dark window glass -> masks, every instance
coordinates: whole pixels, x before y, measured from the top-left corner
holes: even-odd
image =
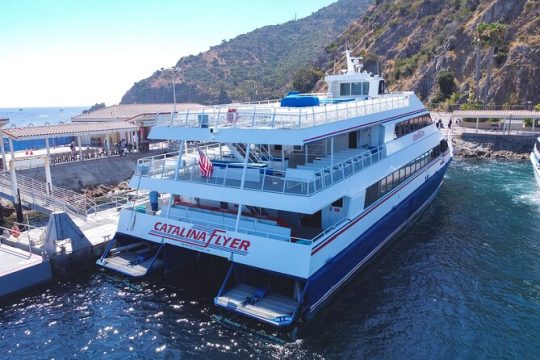
[[[350,95],[350,83],[341,83],[340,86],[340,95]]]
[[[363,95],[362,90],[362,83],[351,83],[351,94],[354,95]]]
[[[332,203],[331,206],[338,207],[343,207],[343,198],[341,198],[337,200]]]

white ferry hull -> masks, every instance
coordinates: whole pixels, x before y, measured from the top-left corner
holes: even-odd
[[[368,261],[373,257],[398,234],[409,226],[416,216],[429,205],[436,195],[442,183],[444,175],[449,165],[449,160],[444,166],[397,206],[361,235],[329,262],[307,279],[301,299],[297,300],[297,307],[294,312],[290,312],[277,319],[271,319],[258,315],[258,312],[250,311],[240,304],[223,301],[222,295],[226,293],[223,287],[214,301],[215,305],[241,314],[275,326],[284,327],[292,326],[297,322],[310,320],[314,315],[339,289],[348,280]],[[338,231],[337,237],[341,233],[347,231],[347,227]],[[365,214],[360,216],[352,222],[360,220]],[[243,267],[244,271],[250,271],[250,267]]]
[[[530,155],[530,159],[532,164],[533,170],[534,175],[538,186],[540,187],[540,162],[538,158],[536,156],[534,150]]]

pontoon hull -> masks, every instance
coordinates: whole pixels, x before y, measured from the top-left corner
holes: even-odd
[[[435,197],[443,180],[445,172],[449,166],[449,162],[432,176],[409,196],[370,228],[362,234],[345,249],[308,279],[304,291],[303,300],[295,311],[290,314],[293,318],[281,322],[269,321],[241,306],[228,306],[218,294],[214,301],[215,305],[226,309],[276,326],[283,327],[294,325],[299,319],[310,320],[314,315],[337,291],[348,280],[369,260],[375,256],[386,245],[402,231],[410,225],[417,215],[428,206]],[[249,271],[249,267],[244,266],[244,271]]]

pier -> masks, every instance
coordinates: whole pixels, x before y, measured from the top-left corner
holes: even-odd
[[[127,179],[138,157],[148,155],[138,151],[120,153],[121,149],[110,146],[110,136],[111,132],[126,131],[126,137],[138,128],[128,122],[102,124],[66,124],[21,128],[4,128],[1,136],[9,138],[10,152],[6,153],[2,140],[2,170],[0,174],[0,196],[13,202],[17,211],[17,220],[11,229],[0,229],[1,244],[0,249],[0,297],[8,296],[52,279],[53,275],[72,275],[91,267],[115,233],[118,220],[118,209],[140,199],[131,191],[96,199],[59,185],[67,184],[81,186],[86,184],[79,178],[74,178],[73,173],[91,174],[91,170],[100,169],[109,174],[116,174],[118,168],[127,168],[127,173],[120,173],[121,180],[111,177],[116,182]],[[13,151],[13,140],[30,139],[46,138],[47,148],[38,150]],[[21,206],[49,215],[49,220],[46,226],[33,226],[23,219]],[[82,146],[81,137],[86,134],[104,134],[106,140],[104,148]],[[66,135],[78,137],[77,146],[48,147],[49,138]],[[86,179],[89,184],[94,180],[105,179],[101,174],[95,174],[94,178]],[[118,161],[127,165],[119,167]],[[69,179],[62,184],[61,178]]]

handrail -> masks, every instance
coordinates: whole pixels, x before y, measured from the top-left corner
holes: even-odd
[[[287,237],[282,234],[277,233],[273,233],[266,231],[258,231],[254,229],[245,228],[241,227],[236,228],[235,226],[227,225],[223,223],[216,223],[209,221],[200,220],[188,218],[180,218],[176,220],[191,224],[202,225],[224,230],[229,231],[243,233],[267,238],[272,239],[279,241],[296,242],[303,241],[307,243],[312,241],[310,239],[288,236]],[[130,207],[125,209],[127,210],[137,212],[137,210]],[[175,219],[173,216],[171,219]],[[289,240],[285,240],[286,237]]]
[[[21,236],[26,236],[28,243],[28,254],[27,259],[31,258],[33,254],[33,246],[41,240],[40,237],[37,242],[36,239],[29,234],[31,233],[27,230],[40,230],[42,235],[45,235],[45,230],[42,228],[23,223],[14,222],[13,225],[18,227],[19,231],[19,236],[15,238],[17,240],[10,240],[11,235],[12,237],[13,228],[9,229],[5,227],[0,227],[0,239],[4,239],[9,242],[25,244],[18,241],[23,237]]]
[[[299,129],[344,120],[353,117],[362,116],[405,107],[409,106],[409,94],[392,94],[366,100],[359,100],[337,103],[325,103],[316,107],[301,108],[279,107],[275,106],[271,107],[239,105],[218,106],[195,111],[189,109],[184,112],[180,112],[172,119],[156,119],[156,127],[198,127],[229,128],[285,129]],[[234,107],[235,115],[230,117],[229,108]]]
[[[283,193],[300,196],[310,196],[323,190],[334,184],[351,176],[379,161],[386,156],[385,144],[349,157],[332,165],[313,170],[310,175],[310,169],[305,170],[310,178],[296,178],[289,176],[288,172],[275,169],[261,168],[248,168],[250,175],[244,189],[271,192]],[[236,188],[240,187],[238,172],[244,170],[236,165],[226,163],[219,168],[214,165],[214,174],[210,177],[202,177],[198,163],[186,164],[181,168],[177,177],[177,181],[184,181]],[[178,157],[178,151],[149,158],[140,159],[135,172],[135,176],[148,177],[159,179],[175,179],[176,165]],[[207,154],[211,160],[219,159],[219,155]]]
[[[28,202],[53,210],[61,209],[71,214],[86,217],[95,206],[95,202],[90,198],[85,195],[66,189],[55,186],[53,186],[47,191],[47,184],[19,174],[17,174],[17,186],[23,199]],[[0,173],[0,184],[11,187],[11,177],[6,173]]]

